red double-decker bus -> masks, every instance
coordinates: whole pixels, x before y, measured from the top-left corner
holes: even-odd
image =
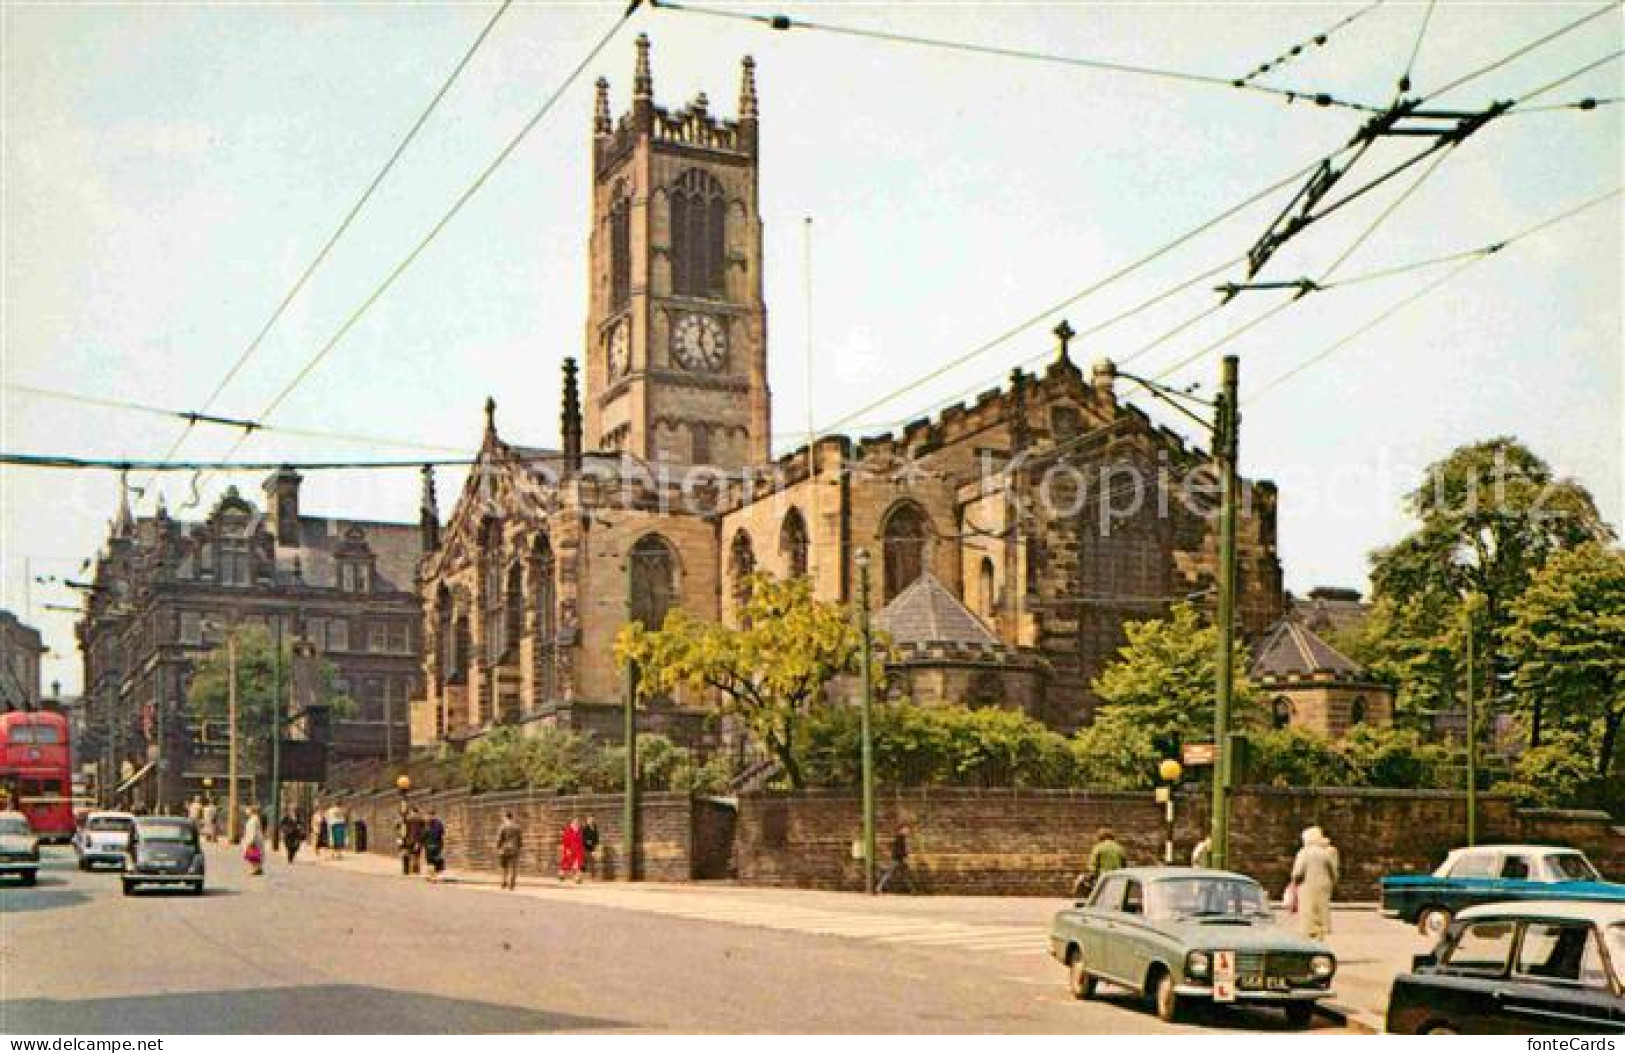
[[[0,715],[0,788],[7,807],[21,811],[27,817],[34,832],[41,840],[66,842],[72,838],[75,828],[72,804],[71,764],[68,722],[66,716],[51,712],[8,712]]]

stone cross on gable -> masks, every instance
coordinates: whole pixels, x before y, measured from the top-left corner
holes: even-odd
[[[1059,341],[1058,356],[1061,361],[1066,361],[1069,357],[1069,343],[1076,334],[1064,318],[1052,331]]]

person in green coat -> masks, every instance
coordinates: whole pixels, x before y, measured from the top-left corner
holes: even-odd
[[[1101,875],[1126,867],[1128,863],[1126,851],[1115,839],[1111,828],[1101,828],[1098,833],[1096,842],[1090,851],[1087,870],[1074,882],[1073,898],[1082,898],[1090,892]]]

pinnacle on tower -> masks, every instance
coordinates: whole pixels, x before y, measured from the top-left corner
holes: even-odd
[[[581,412],[577,362],[573,357],[566,357],[563,362],[562,406],[561,411],[561,432],[565,471],[572,474],[579,472],[582,466],[583,421]]]
[[[129,501],[128,471],[121,471],[119,479],[120,498],[113,529],[114,536],[128,536],[134,533],[134,523]]]
[[[647,34],[640,34],[636,41],[636,59],[633,88],[634,100],[653,100],[653,81],[650,63],[650,43]]]
[[[1076,334],[1066,319],[1062,319],[1060,323],[1052,330],[1058,341],[1058,361],[1065,362],[1069,361],[1069,344]]]
[[[738,108],[738,116],[741,121],[758,119],[758,102],[755,79],[755,63],[752,56],[746,54],[741,61],[741,81]]]
[[[486,439],[488,443],[494,444],[498,441],[495,421],[496,403],[494,397],[488,396],[484,408],[486,419]]]
[[[599,77],[596,83],[596,94],[594,120],[594,135],[609,135],[612,129],[609,105],[609,82],[605,77]]]

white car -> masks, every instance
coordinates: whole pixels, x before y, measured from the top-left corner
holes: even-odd
[[[130,833],[134,825],[134,816],[128,812],[100,811],[90,813],[83,824],[74,835],[73,842],[80,870],[90,870],[98,864],[107,864],[122,869],[129,842]]]

